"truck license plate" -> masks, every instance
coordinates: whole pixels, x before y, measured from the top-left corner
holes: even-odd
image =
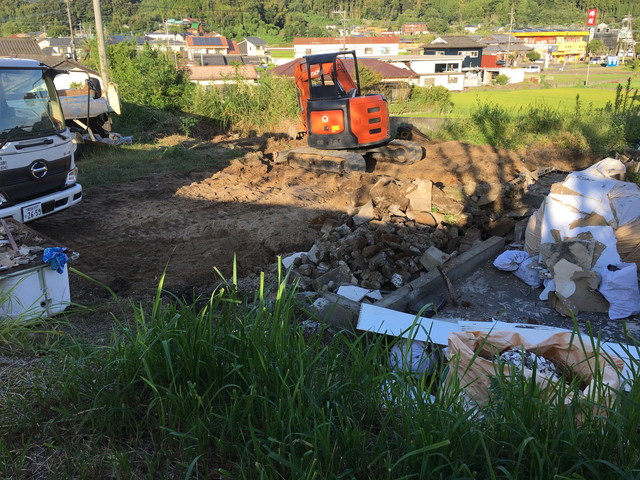
[[[39,217],[43,215],[42,208],[40,203],[35,203],[37,204],[30,205],[23,208],[22,211],[23,223]]]

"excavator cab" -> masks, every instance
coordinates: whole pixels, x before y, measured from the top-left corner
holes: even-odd
[[[295,78],[303,124],[307,134],[309,147],[328,150],[336,149],[353,149],[385,145],[391,141],[387,101],[383,95],[377,94],[361,95],[357,58],[354,50],[305,56],[301,62],[296,65]],[[355,79],[349,74],[350,70],[354,72]]]

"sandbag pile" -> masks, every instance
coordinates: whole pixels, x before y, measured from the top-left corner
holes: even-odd
[[[549,194],[538,211],[530,218],[525,235],[525,251],[532,256],[537,256],[540,262],[549,272],[549,280],[541,298],[548,298],[553,307],[564,315],[577,314],[581,311],[608,311],[611,319],[624,318],[640,312],[640,293],[638,289],[637,272],[640,265],[640,188],[636,184],[619,180],[625,176],[625,166],[618,160],[607,158],[583,171],[570,173],[564,181],[553,185]],[[625,291],[625,295],[615,295],[621,288]]]

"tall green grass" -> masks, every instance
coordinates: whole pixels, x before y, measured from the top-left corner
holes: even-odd
[[[228,83],[218,87],[198,88],[195,94],[191,108],[191,112],[198,115],[207,117],[224,129],[243,134],[247,134],[252,131],[262,133],[272,130],[284,122],[297,120],[298,114],[298,106],[295,88],[290,80],[277,77],[264,73],[256,85],[247,83],[239,78],[229,78],[235,83]]]
[[[639,478],[640,440],[636,430],[640,422],[640,384],[618,394],[614,403],[598,405],[598,398],[609,393],[604,385],[594,397],[563,403],[568,392],[576,394],[579,385],[576,379],[544,396],[537,385],[522,375],[495,375],[488,406],[467,409],[455,376],[445,383],[450,368],[444,364],[435,374],[418,377],[389,369],[388,352],[395,339],[333,331],[323,327],[313,334],[306,331],[302,321],[310,317],[296,300],[295,292],[282,276],[270,289],[262,287],[250,298],[239,298],[234,279],[207,299],[182,300],[163,291],[161,283],[151,304],[131,304],[132,320],[119,324],[111,344],[101,348],[77,344],[63,351],[47,373],[46,386],[27,403],[32,425],[24,419],[14,428],[34,432],[32,439],[4,426],[5,439],[0,443],[0,463],[11,458],[9,452],[29,451],[36,444],[60,461],[53,473],[147,478],[159,476],[189,478],[292,478],[301,479],[354,478],[398,479],[403,478]],[[17,471],[5,462],[4,476],[11,476]]]
[[[546,141],[579,152],[606,155],[613,151],[620,151],[640,137],[640,98],[636,90],[631,89],[631,79],[624,85],[618,85],[614,99],[601,108],[595,108],[591,105],[585,105],[579,95],[575,99],[573,111],[567,112],[545,103],[527,107],[511,108],[494,103],[484,103],[478,102],[468,118],[452,120],[434,135],[440,138],[462,140],[514,149],[540,141]]]

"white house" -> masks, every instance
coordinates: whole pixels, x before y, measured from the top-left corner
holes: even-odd
[[[400,39],[396,36],[386,36],[384,37],[303,37],[294,39],[294,54],[295,58],[300,58],[307,55],[349,50],[355,50],[357,57],[378,57],[382,55],[398,55]]]
[[[60,37],[58,38],[45,38],[37,41],[40,48],[46,51],[50,54],[54,56],[71,57],[72,53],[71,42],[71,37]],[[75,39],[76,48],[79,43],[84,40]]]
[[[419,86],[442,86],[452,91],[462,91],[464,87],[465,74],[462,70],[462,66],[464,59],[464,55],[441,55],[437,56],[417,55],[399,55],[395,56],[381,57],[379,59],[397,67],[409,69],[416,74],[416,78],[413,79],[412,83]]]
[[[266,42],[258,37],[245,37],[243,41],[237,43],[240,51],[243,55],[258,56],[266,56]]]

